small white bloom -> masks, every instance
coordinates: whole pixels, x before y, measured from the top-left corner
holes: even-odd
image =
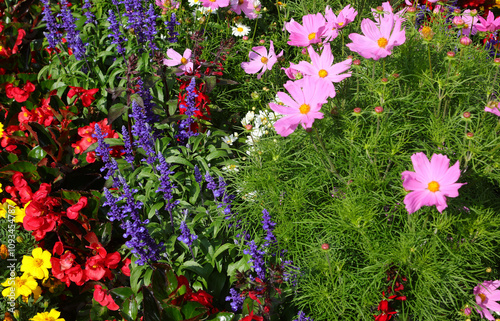
[[[231,164],[233,165],[227,165],[222,167],[222,170],[228,172],[238,172],[239,170],[237,165]]]
[[[249,124],[251,124],[251,122],[254,118],[255,114],[253,111],[249,111],[242,120],[241,122],[243,126],[245,126]]]
[[[188,0],[188,2],[190,6],[199,5],[201,4],[201,1],[199,0]]]
[[[233,143],[237,140],[237,136],[238,134],[236,133],[234,134],[232,134],[228,136],[224,136],[223,139],[224,142],[229,145],[233,145]]]
[[[248,35],[250,31],[250,28],[247,26],[238,23],[235,27],[232,27],[232,35],[241,37],[244,36]]]
[[[196,10],[199,12],[203,15],[214,14],[217,12],[217,9],[215,9],[208,7],[201,6]]]

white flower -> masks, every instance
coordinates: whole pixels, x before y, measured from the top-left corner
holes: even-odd
[[[243,126],[245,126],[249,124],[251,124],[251,122],[254,118],[255,114],[253,111],[249,111],[245,116],[245,118],[243,118],[241,122]]]
[[[188,2],[190,6],[199,5],[201,4],[201,1],[199,0],[188,0]]]
[[[233,145],[233,144],[238,138],[238,133],[233,133],[235,134],[232,134],[228,136],[224,136],[223,139],[224,142],[229,145]]]
[[[214,14],[217,12],[217,9],[215,9],[208,7],[201,6],[196,10],[199,12],[203,15]]]
[[[239,170],[237,165],[231,164],[232,165],[223,166],[222,169],[223,171],[230,172],[238,172]]]
[[[238,23],[235,27],[231,27],[232,29],[232,35],[241,37],[244,36],[248,35],[250,31],[250,28],[247,26]]]
[[[257,191],[254,191],[252,192],[247,193],[243,196],[242,197],[243,199],[248,201],[255,202],[257,199]]]

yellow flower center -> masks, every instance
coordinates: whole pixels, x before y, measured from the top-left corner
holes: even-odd
[[[93,265],[92,268],[95,269],[99,266],[97,265]]]
[[[266,64],[268,62],[268,58],[266,57],[262,57],[261,60],[262,63]]]
[[[468,29],[469,27],[469,25],[468,24],[464,24],[463,27],[464,29]]]
[[[477,295],[481,298],[481,303],[483,303],[486,299],[486,298],[485,294],[481,293]]]
[[[184,65],[188,63],[186,62],[188,62],[186,58],[182,57],[181,59],[181,63]]]
[[[242,27],[238,27],[237,30],[239,32],[243,32],[244,29]]]
[[[302,104],[299,108],[300,113],[303,114],[307,114],[310,110],[310,106],[307,104]]]
[[[210,0],[210,2],[216,2],[216,0]]]
[[[44,259],[36,258],[35,258],[33,262],[33,266],[38,268],[42,266],[43,266],[44,261],[42,260]]]
[[[430,192],[434,192],[438,191],[440,186],[438,182],[434,181],[433,181],[428,184],[428,190],[432,191]]]
[[[324,78],[328,75],[328,72],[326,70],[322,69],[318,72],[319,77]]]
[[[308,35],[308,39],[311,40],[315,39],[316,37],[316,33],[311,33]]]
[[[89,138],[87,138],[87,140],[89,143],[93,141],[92,140],[89,136]]]
[[[428,26],[426,26],[421,29],[421,33],[424,39],[428,40],[432,39],[432,29]]]
[[[338,24],[339,26],[343,26],[344,22],[339,22]]]
[[[382,37],[383,38],[379,38],[377,42],[378,46],[385,49],[386,45],[387,47],[388,41],[387,39]]]
[[[19,279],[18,282],[17,288],[18,286],[18,288],[23,286],[26,282],[28,280],[24,279]]]
[[[28,113],[26,112],[23,113],[24,117],[28,117]]]

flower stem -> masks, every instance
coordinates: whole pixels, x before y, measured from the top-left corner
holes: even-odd
[[[255,20],[254,30],[252,38],[252,43],[253,43],[255,36],[257,27],[258,19],[257,17]]]
[[[431,57],[430,46],[429,44],[427,45],[428,53],[429,66],[430,70],[430,77],[433,78],[432,70]]]
[[[320,136],[317,128],[315,127],[314,129],[316,137],[318,140],[323,151],[324,152],[330,167],[329,171],[332,173],[334,173],[341,182],[344,182],[343,178],[340,176],[327,151],[323,141]]]

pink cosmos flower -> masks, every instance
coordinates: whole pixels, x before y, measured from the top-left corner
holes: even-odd
[[[381,25],[380,24],[380,19],[382,15],[393,14],[393,9],[389,1],[382,3],[382,11],[383,13],[381,14],[377,7],[377,9],[375,9],[371,8],[372,14],[376,23],[377,26]],[[403,8],[402,10],[398,11],[395,15],[397,19],[401,19],[401,22],[403,22],[407,19],[404,18],[404,13],[406,12],[407,8]]]
[[[341,81],[352,75],[349,73],[341,74],[349,69],[353,59],[348,59],[342,62],[333,65],[334,57],[332,54],[330,44],[325,44],[321,56],[310,46],[308,49],[309,54],[312,63],[302,61],[293,68],[303,73],[303,75],[312,77],[322,83],[325,83],[327,89],[327,95],[332,98],[336,96],[335,88],[333,84]]]
[[[411,156],[415,172],[409,171],[402,172],[403,187],[408,191],[412,191],[403,199],[409,214],[413,213],[423,206],[429,206],[436,205],[438,211],[441,212],[447,207],[446,197],[457,197],[459,188],[465,184],[461,183],[456,183],[460,175],[459,163],[458,161],[451,167],[449,167],[449,161],[448,157],[440,154],[433,154],[430,163],[425,153],[419,152]]]
[[[477,304],[482,310],[476,309],[476,310],[482,318],[484,317],[489,320],[495,320],[495,318],[490,311],[500,312],[500,304],[494,301],[500,301],[500,290],[497,289],[500,287],[500,280],[496,280],[494,281],[485,281],[474,288],[474,292],[475,298]]]
[[[288,68],[282,68],[280,69],[284,70],[289,79],[294,80],[302,79],[303,77],[302,73],[300,72],[295,68],[296,64],[290,63],[290,67]]]
[[[462,16],[462,20],[464,21],[463,29],[461,31],[463,35],[467,35],[467,36],[471,34],[474,35],[476,34],[478,29],[476,27],[479,21],[477,16],[471,16],[470,11],[472,10],[468,9],[463,12]]]
[[[193,71],[193,64],[190,60],[191,56],[192,53],[190,49],[186,49],[183,54],[182,56],[177,52],[173,49],[171,49],[171,48],[167,50],[167,56],[172,59],[164,59],[163,62],[166,65],[171,67],[178,66],[183,72],[176,73],[177,75],[181,75],[185,72],[189,73]]]
[[[201,1],[203,6],[205,7],[209,7],[213,9],[216,9],[229,6],[229,4],[230,0],[199,0]]]
[[[484,110],[484,111],[492,113],[500,117],[500,103],[498,103],[498,106],[494,106],[490,108],[491,107],[486,106]]]
[[[303,16],[302,19],[303,25],[300,24],[292,19],[291,21],[285,24],[285,28],[290,34],[288,44],[292,46],[306,47],[313,43],[317,43],[321,42],[321,38],[325,32],[326,24],[326,20],[320,12],[316,14],[311,14]]]
[[[230,0],[231,10],[235,12],[235,13],[239,15],[240,15],[242,11],[249,19],[254,19],[258,17],[258,15],[255,9],[254,5],[253,0]]]
[[[495,17],[492,11],[489,11],[486,21],[483,17],[479,16],[479,18],[478,16],[479,22],[476,26],[477,30],[484,32],[488,31],[493,32],[499,29],[500,29],[500,17],[499,17],[495,19]]]
[[[371,58],[375,60],[386,57],[391,54],[394,47],[402,44],[406,41],[405,34],[405,30],[401,26],[402,22],[403,21],[392,13],[390,14],[386,14],[381,18],[379,28],[371,19],[363,19],[361,26],[364,36],[353,32],[348,36],[353,42],[346,45],[351,49],[349,50],[356,52],[365,58]]]
[[[285,137],[292,133],[300,123],[304,129],[311,128],[315,119],[322,119],[324,115],[320,111],[323,104],[327,102],[326,84],[310,77],[305,77],[306,81],[300,85],[296,82],[288,81],[284,86],[291,96],[283,92],[277,92],[278,99],[284,104],[269,103],[270,108],[275,112],[286,116],[281,118],[275,122],[274,126],[278,134]]]
[[[358,12],[353,8],[349,5],[345,6],[340,12],[338,16],[336,16],[331,8],[328,5],[325,10],[325,17],[327,21],[326,29],[324,35],[326,41],[331,41],[338,36],[338,29],[341,29],[354,20]]]
[[[155,0],[156,5],[162,8],[162,14],[164,15],[170,10],[178,9],[180,5],[180,2],[175,1],[171,0]]]
[[[273,41],[270,41],[269,55],[265,46],[261,46],[253,47],[252,50],[256,52],[251,51],[249,54],[250,62],[245,62],[241,63],[241,67],[243,68],[245,72],[249,74],[253,74],[260,72],[257,77],[259,80],[263,74],[267,70],[271,70],[273,66],[277,61],[277,58],[283,55],[283,50],[280,54],[276,55],[274,49]]]

